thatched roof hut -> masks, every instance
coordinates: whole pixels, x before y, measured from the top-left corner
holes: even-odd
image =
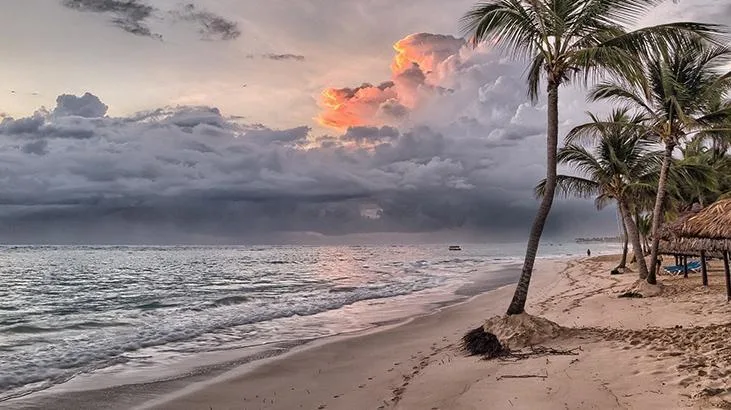
[[[685,255],[695,255],[700,254],[702,262],[703,284],[707,286],[706,265],[706,255],[712,256],[721,255],[724,261],[727,297],[731,302],[731,269],[729,265],[729,255],[731,251],[731,199],[718,201],[697,212],[686,214],[666,227],[661,234],[661,240],[665,247],[665,253],[677,253]],[[687,263],[686,265],[686,277],[687,275]]]
[[[691,216],[674,226],[674,233],[685,242],[688,247],[694,250],[715,251],[726,252],[731,250],[731,199],[717,201],[696,214]]]
[[[689,243],[686,243],[680,235],[680,229],[691,217],[695,216],[703,209],[699,207],[693,207],[693,209],[680,215],[679,217],[672,221],[663,225],[660,230],[660,245],[659,250],[661,254],[681,255],[696,256],[700,255],[700,251],[692,248]]]

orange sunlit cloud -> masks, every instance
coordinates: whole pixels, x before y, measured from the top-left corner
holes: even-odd
[[[418,105],[422,89],[430,89],[438,85],[440,64],[458,53],[464,45],[464,40],[448,36],[423,33],[416,33],[408,36],[396,42],[393,46],[396,53],[391,63],[391,80],[376,86],[367,83],[355,88],[327,88],[321,93],[319,103],[323,110],[315,120],[321,125],[341,130],[357,126],[377,126],[397,123],[407,116],[408,112]]]
[[[392,83],[387,82],[377,86],[366,84],[354,89],[346,88],[328,88],[321,93],[320,103],[324,110],[317,119],[320,124],[329,127],[342,130],[352,126],[374,125],[380,107],[389,100],[399,98]]]

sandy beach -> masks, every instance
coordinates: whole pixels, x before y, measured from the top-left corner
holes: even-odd
[[[731,408],[731,348],[727,347],[731,329],[723,325],[731,312],[723,294],[723,279],[717,262],[711,265],[711,287],[703,290],[697,273],[688,278],[663,276],[664,291],[662,296],[630,299],[617,297],[637,279],[632,272],[611,277],[608,273],[617,257],[602,257],[565,261],[541,260],[535,271],[528,311],[574,329],[542,345],[575,354],[538,356],[522,360],[482,360],[464,355],[458,348],[460,337],[489,317],[502,314],[512,293],[512,285],[492,291],[466,302],[388,329],[359,336],[330,340],[224,374],[218,378],[194,384],[171,395],[162,396],[137,408],[158,409],[433,409],[602,409],[639,408],[644,409]]]

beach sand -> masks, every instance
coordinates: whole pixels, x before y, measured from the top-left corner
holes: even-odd
[[[487,360],[465,356],[458,347],[461,336],[488,318],[503,313],[513,292],[513,285],[492,291],[466,302],[391,328],[354,337],[330,340],[190,386],[174,394],[160,397],[140,408],[159,409],[345,409],[634,409],[731,408],[731,326],[721,326],[728,320],[731,306],[726,303],[722,273],[717,262],[712,265],[710,288],[702,288],[698,273],[688,278],[662,276],[663,296],[640,298],[617,298],[637,280],[633,272],[612,276],[608,275],[617,257],[600,257],[566,261],[540,260],[535,271],[527,311],[573,329],[542,345],[574,353],[569,355],[537,355],[521,360]]]

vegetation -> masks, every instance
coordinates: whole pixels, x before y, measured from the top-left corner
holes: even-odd
[[[558,195],[586,198],[594,198],[597,208],[601,209],[611,202],[616,203],[627,236],[632,244],[634,255],[643,255],[642,241],[637,223],[633,218],[637,205],[633,199],[650,190],[656,181],[663,153],[653,149],[655,144],[645,138],[637,125],[643,123],[645,119],[640,116],[630,116],[627,110],[616,110],[604,120],[590,114],[592,121],[574,128],[566,138],[567,145],[558,151],[558,163],[567,164],[585,176],[558,175],[557,180]],[[638,264],[640,278],[647,279],[648,273],[644,258],[639,257]],[[574,142],[580,139],[591,139],[592,150],[588,150]],[[535,188],[538,196],[545,195],[545,179]]]
[[[534,102],[538,97],[542,82],[545,82],[547,97],[547,167],[542,199],[530,233],[521,275],[513,298],[507,311],[508,315],[523,313],[538,246],[546,220],[550,212],[559,179],[557,174],[558,136],[558,103],[560,86],[574,82],[584,83],[600,75],[624,79],[620,84],[644,89],[646,71],[642,69],[653,53],[665,54],[688,44],[712,41],[719,27],[695,23],[672,23],[629,31],[627,27],[634,25],[661,0],[486,0],[478,4],[462,18],[464,31],[475,44],[486,42],[493,44],[515,57],[529,60],[527,75],[529,96]]]
[[[664,208],[674,149],[695,134],[700,139],[711,137],[722,140],[728,129],[726,124],[731,113],[731,104],[725,100],[727,92],[731,89],[731,72],[723,73],[719,70],[729,62],[731,53],[727,47],[707,41],[693,40],[683,45],[652,53],[643,60],[643,81],[637,82],[636,73],[618,77],[611,81],[600,83],[591,90],[590,97],[594,100],[610,100],[644,115],[647,119],[640,127],[648,139],[660,141],[665,147],[663,161],[657,186],[652,221],[651,266],[647,281],[652,284],[656,283],[655,273],[659,242],[659,230],[664,218]]]

